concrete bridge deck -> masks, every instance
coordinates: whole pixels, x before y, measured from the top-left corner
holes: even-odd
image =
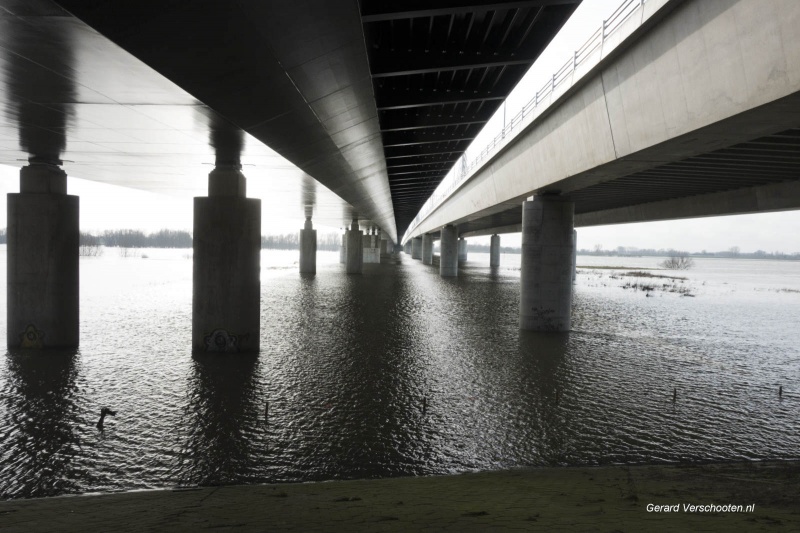
[[[569,78],[554,88],[551,105],[463,181],[449,198],[419,220],[405,239],[437,232],[448,223],[457,226],[459,237],[521,231],[521,203],[530,196],[556,192],[574,201],[575,227],[584,226],[785,210],[800,208],[800,186],[797,155],[800,148],[800,38],[794,29],[800,21],[800,3],[785,0],[647,0],[640,13],[628,19],[614,36],[592,54],[600,59],[578,67]]]
[[[800,462],[753,462],[686,466],[624,466],[527,469],[448,476],[346,481],[320,483],[216,487],[171,491],[151,491],[1,502],[0,507],[0,529],[7,532],[176,531],[222,530],[249,531],[533,531],[795,531],[800,530],[800,514],[796,505],[800,490]],[[647,512],[648,504],[743,505],[741,512]]]

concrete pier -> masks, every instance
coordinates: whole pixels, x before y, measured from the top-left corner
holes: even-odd
[[[458,258],[459,264],[464,264],[467,260],[467,242],[465,238],[460,238],[458,241]]]
[[[532,201],[523,202],[522,225],[522,248],[521,267],[520,328],[524,330],[543,331],[569,331],[572,290],[572,265],[574,204],[563,196],[536,196]]]
[[[390,243],[387,235],[382,229],[380,232],[380,255],[385,258],[390,252]]]
[[[577,230],[573,230],[572,253],[572,281],[573,285],[576,281],[577,257]]]
[[[404,253],[409,254],[410,256],[412,249],[412,244],[410,240],[408,241],[407,241],[403,247]]]
[[[7,347],[12,348],[75,348],[79,342],[79,197],[67,195],[67,175],[59,166],[61,161],[34,162],[20,170],[20,193],[7,195]]]
[[[345,264],[346,260],[347,241],[348,237],[349,230],[345,230],[345,231],[342,235],[342,239],[340,247],[340,254],[339,261],[341,264]]]
[[[422,247],[421,251],[422,257],[422,263],[426,265],[432,265],[433,261],[433,237],[429,234],[424,234],[422,238]]]
[[[361,274],[363,270],[363,258],[362,233],[359,228],[358,219],[354,217],[348,236],[346,256],[346,274]]]
[[[412,239],[412,252],[411,254],[413,259],[421,260],[422,256],[422,237],[416,237]]]
[[[500,264],[500,239],[499,235],[492,235],[490,242],[490,267],[498,267]]]
[[[378,264],[381,262],[379,234],[377,230],[371,228],[368,234],[362,238],[363,252],[363,263],[371,263]]]
[[[209,196],[194,198],[192,348],[193,352],[258,352],[260,340],[260,286],[261,200],[245,198],[245,178],[236,165],[215,168],[209,175]]]
[[[441,231],[440,252],[440,275],[443,277],[454,277],[458,275],[458,243],[457,228],[451,225],[443,226]]]
[[[316,274],[316,269],[317,237],[317,232],[312,227],[311,217],[307,215],[304,227],[300,232],[299,241],[300,252],[299,265],[299,273]]]

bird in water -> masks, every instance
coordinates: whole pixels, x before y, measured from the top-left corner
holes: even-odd
[[[115,416],[116,412],[106,407],[102,407],[100,415],[100,418],[96,425],[99,430],[103,430],[104,420],[107,415]]]

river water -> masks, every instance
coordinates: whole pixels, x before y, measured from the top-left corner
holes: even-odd
[[[346,276],[335,252],[319,252],[316,277],[297,274],[297,252],[262,252],[262,353],[258,356],[191,356],[191,252],[187,250],[146,250],[129,258],[107,248],[102,258],[81,258],[81,349],[72,353],[7,352],[0,357],[0,498],[10,498],[204,484],[275,482],[438,474],[524,466],[800,458],[800,262],[702,259],[688,272],[642,270],[652,275],[685,276],[686,280],[646,277],[631,270],[596,267],[656,268],[660,258],[580,257],[570,334],[533,334],[518,331],[519,255],[503,255],[500,269],[489,269],[487,254],[473,254],[457,279],[441,279],[436,270],[400,253],[387,264],[365,266],[363,276]],[[102,406],[116,411],[100,432],[95,426]],[[0,280],[5,280],[5,246],[0,247]],[[2,322],[5,329],[5,286],[0,289]]]

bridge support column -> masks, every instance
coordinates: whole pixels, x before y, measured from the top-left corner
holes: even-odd
[[[194,198],[192,348],[193,352],[258,352],[260,343],[260,254],[261,200],[245,198],[245,179],[239,164],[216,167],[209,175],[209,196]]]
[[[411,249],[412,245],[410,240],[403,245],[403,252],[410,255],[411,253]]]
[[[349,230],[345,230],[345,231],[342,235],[342,241],[340,247],[340,256],[339,261],[341,264],[345,264],[346,260],[347,241],[348,239]]]
[[[422,237],[416,237],[412,239],[412,259],[420,260],[422,257]]]
[[[380,232],[380,256],[384,257],[388,256],[390,247],[388,238],[385,232],[382,229]]]
[[[348,235],[346,265],[346,274],[362,274],[363,270],[363,256],[362,233],[359,228],[358,219],[354,218]]]
[[[300,273],[316,274],[317,231],[312,228],[311,216],[307,216],[304,227],[300,232],[300,250],[299,269]]]
[[[574,285],[576,281],[577,259],[577,230],[573,230],[572,253],[572,282]]]
[[[12,348],[76,348],[79,341],[79,197],[67,194],[67,174],[59,167],[61,161],[48,162],[33,162],[20,170],[20,193],[7,195],[7,347]]]
[[[441,231],[440,250],[440,275],[443,277],[454,277],[458,275],[458,242],[457,227],[450,225],[443,227]]]
[[[500,239],[499,235],[492,235],[490,242],[490,267],[498,267],[500,264]]]
[[[433,265],[433,240],[432,236],[428,234],[424,234],[422,237],[421,252],[422,259],[422,263],[426,265]]]
[[[363,263],[375,263],[379,264],[381,262],[379,230],[375,228],[370,228],[368,234],[364,236],[362,240],[363,250]]]
[[[459,264],[465,263],[467,260],[467,242],[465,238],[460,238],[458,241],[458,258]]]
[[[566,198],[546,195],[536,197],[531,201],[523,202],[522,223],[521,289],[520,308],[520,328],[524,330],[543,331],[570,331],[570,314],[572,291],[572,261],[574,204]]]

